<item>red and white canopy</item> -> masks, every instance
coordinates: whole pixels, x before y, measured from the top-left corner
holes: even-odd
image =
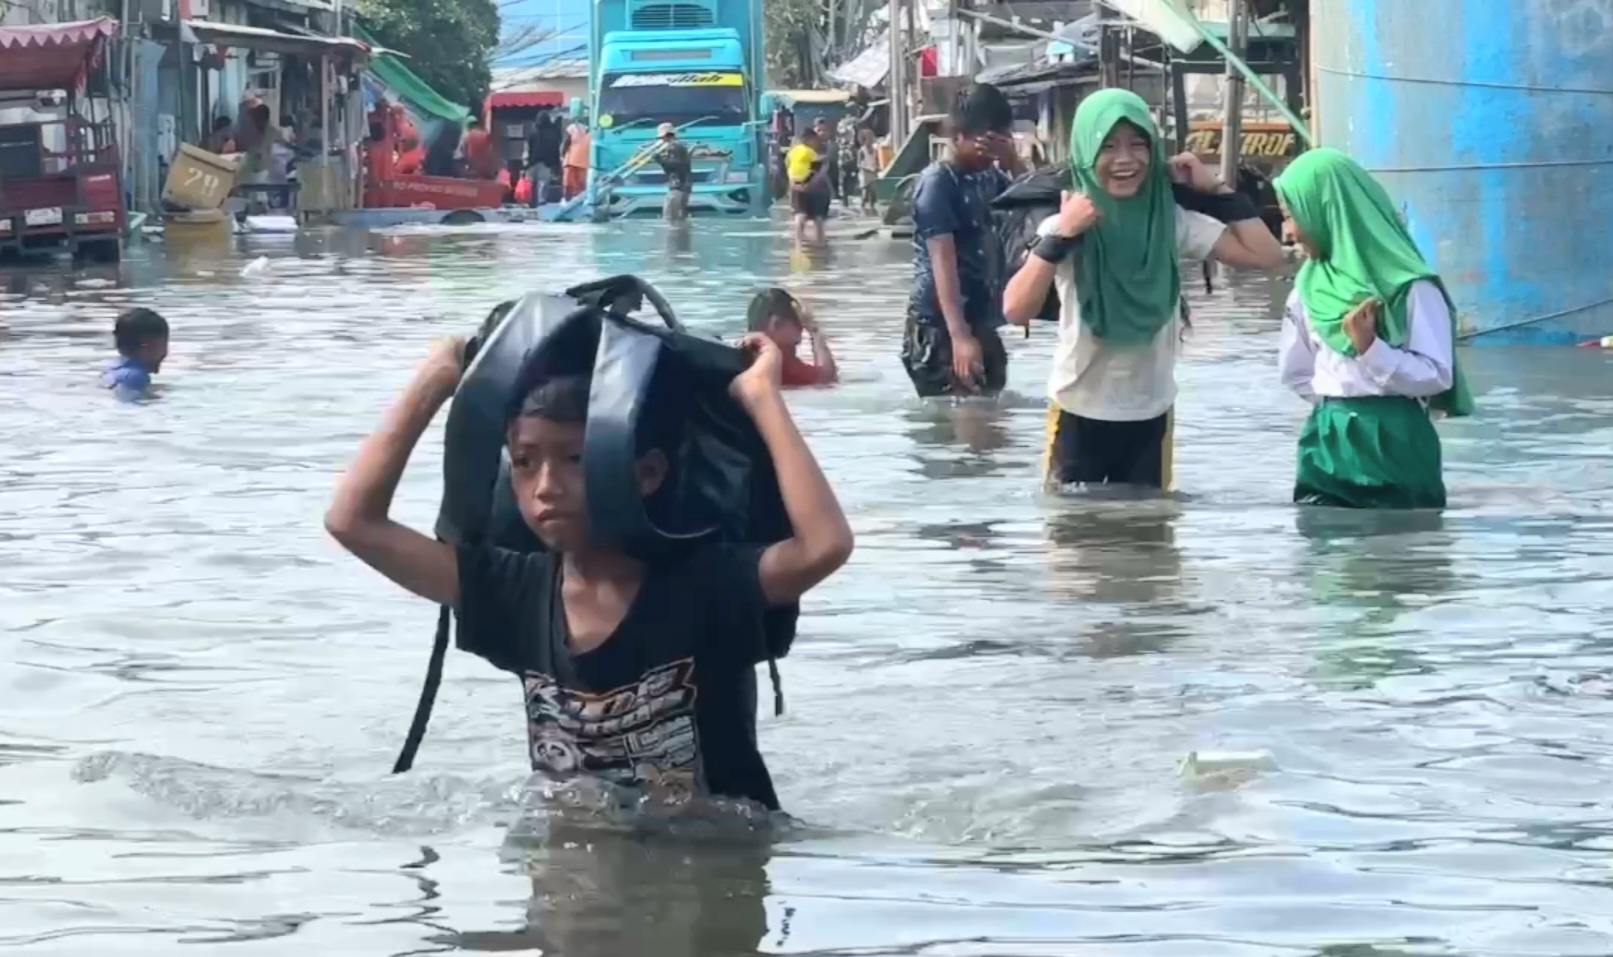
[[[98,19],[46,25],[0,27],[0,90],[75,90],[82,83],[89,67],[95,64],[102,54],[106,37],[114,35],[118,31],[117,21],[104,17]]]

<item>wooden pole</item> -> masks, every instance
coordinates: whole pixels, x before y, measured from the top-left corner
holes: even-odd
[[[1105,88],[1119,87],[1119,47],[1117,27],[1106,23],[1100,27],[1099,49],[1098,54],[1101,85]]]
[[[1221,148],[1221,177],[1223,182],[1234,189],[1237,185],[1240,160],[1242,119],[1241,111],[1244,94],[1244,81],[1232,58],[1228,56],[1226,65]],[[1229,49],[1236,58],[1243,58],[1246,49],[1247,27],[1247,15],[1243,0],[1228,0]]]

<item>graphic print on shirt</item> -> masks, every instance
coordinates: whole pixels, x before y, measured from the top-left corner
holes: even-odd
[[[532,768],[563,778],[586,774],[622,786],[638,787],[665,800],[683,799],[701,791],[699,745],[695,722],[696,688],[693,681],[694,659],[675,661],[645,673],[637,683],[597,694],[563,687],[549,675],[528,672],[523,679],[529,723],[529,743]]]

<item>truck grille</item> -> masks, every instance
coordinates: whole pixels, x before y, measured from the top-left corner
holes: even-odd
[[[689,3],[644,4],[632,12],[631,29],[640,30],[673,29],[709,27],[715,23],[712,12],[708,7]]]

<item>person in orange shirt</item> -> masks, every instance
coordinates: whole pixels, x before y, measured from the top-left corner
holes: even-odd
[[[369,139],[365,145],[365,169],[366,181],[370,184],[377,184],[391,178],[396,168],[396,155],[397,133],[394,115],[382,100],[369,115]]]
[[[567,129],[562,162],[563,170],[562,186],[564,198],[569,199],[583,192],[586,187],[591,135],[586,124],[579,119],[573,122]]]
[[[424,159],[424,152],[420,145],[418,135],[405,135],[400,141],[400,147],[401,151],[396,164],[395,171],[398,175],[419,175]]]
[[[467,177],[490,180],[496,178],[500,165],[494,153],[491,135],[476,117],[472,117],[467,122],[462,145]]]
[[[411,137],[418,141],[419,137],[419,130],[407,115],[402,104],[394,104],[391,108],[393,127],[392,134],[395,140],[399,141]]]

